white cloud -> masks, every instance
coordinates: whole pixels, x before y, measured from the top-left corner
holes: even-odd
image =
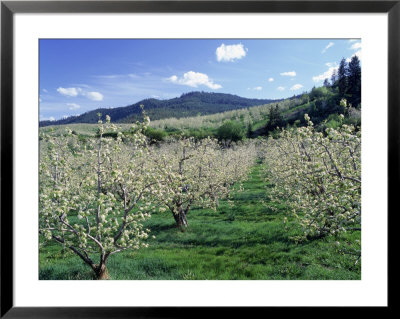
[[[321,74],[316,76],[313,76],[312,79],[314,82],[318,82],[322,81],[326,79],[330,79],[333,73],[333,72],[338,70],[338,67],[336,66],[330,66],[328,70]]]
[[[168,79],[172,82],[177,82],[178,81],[178,77],[175,75],[172,76]]]
[[[83,95],[89,99],[95,101],[102,101],[103,99],[103,95],[99,92],[84,92]]]
[[[67,88],[59,87],[58,89],[57,87],[57,92],[58,92],[63,95],[66,96],[76,97],[81,91],[81,89],[80,88],[70,87],[72,88]]]
[[[247,49],[244,48],[243,44],[229,45],[221,44],[223,45],[219,46],[216,50],[216,53],[217,61],[222,62],[220,61],[227,62],[231,62],[235,60],[236,59],[240,59],[247,55],[246,54]]]
[[[286,90],[285,89],[285,87],[279,86],[277,89],[277,90],[282,91]]]
[[[44,88],[41,90],[45,93],[48,93],[48,91]]]
[[[103,99],[103,95],[99,92],[93,92],[95,91],[89,92],[84,91],[80,88],[74,88],[76,87],[66,88],[60,87],[56,90],[62,95],[72,97],[76,97],[79,95],[84,96],[91,100],[96,101],[102,101]]]
[[[296,72],[294,71],[290,71],[288,72],[284,72],[280,73],[280,75],[285,76],[289,76],[293,77],[296,76]]]
[[[329,42],[329,44],[323,49],[321,53],[325,53],[328,49],[334,45],[334,43],[333,42]]]
[[[173,83],[184,85],[197,88],[198,86],[202,85],[206,86],[211,89],[218,89],[222,87],[221,85],[215,83],[210,79],[209,79],[208,75],[202,73],[191,71],[184,73],[183,77],[179,78],[175,75],[171,76],[167,80]]]
[[[50,118],[49,116],[49,121],[55,121],[55,118],[51,116]]]
[[[80,108],[80,105],[79,105],[75,103],[67,103],[67,107],[68,105],[70,110],[75,110]]]
[[[350,49],[355,50],[361,49],[361,42],[357,42],[353,44],[350,48]]]
[[[274,80],[275,79],[271,77],[267,80],[270,82],[273,82]]]
[[[293,91],[295,90],[298,90],[304,87],[302,86],[304,85],[298,84],[296,84],[294,85],[289,89]]]

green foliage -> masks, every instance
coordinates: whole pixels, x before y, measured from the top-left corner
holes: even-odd
[[[328,87],[324,86],[322,87],[316,88],[314,87],[310,93],[309,96],[310,100],[314,100],[320,98],[326,98],[330,97],[333,93],[332,92]]]
[[[336,88],[337,86],[337,71],[334,69],[331,76],[331,88]]]
[[[353,107],[360,108],[361,102],[361,73],[360,60],[355,54],[351,59],[349,63],[346,62],[344,58],[341,61],[338,71],[338,79],[337,84],[340,98],[345,98]]]
[[[359,106],[361,102],[361,72],[360,61],[356,55],[354,55],[349,63],[348,68],[348,99],[350,104],[354,107],[359,107]]]
[[[338,85],[339,93],[341,98],[345,97],[346,94],[348,90],[348,71],[346,62],[344,58],[342,58],[342,59],[339,66],[338,73]]]
[[[245,136],[245,134],[244,129],[241,123],[234,121],[230,120],[232,121],[227,121],[220,126],[217,131],[217,138],[220,140],[231,141],[236,142],[242,140]]]
[[[341,126],[342,120],[339,115],[340,114],[331,114],[326,121],[325,125],[323,126],[322,131],[324,131],[329,128],[333,129],[337,129]]]
[[[196,138],[194,139],[198,140],[204,139],[210,137],[215,137],[215,135],[214,130],[205,128],[196,129],[192,128],[190,128],[183,133],[183,136],[188,138],[191,137]]]
[[[164,131],[157,129],[156,129],[149,127],[148,126],[144,132],[144,135],[148,137],[151,141],[159,142],[164,140],[167,135],[168,134]]]
[[[101,135],[105,138],[112,138],[116,139],[118,137],[118,133],[116,132],[105,132]],[[98,133],[97,131],[96,137],[99,137],[100,135],[99,131]]]
[[[182,134],[182,131],[180,129],[173,127],[168,127],[168,126],[164,128],[164,131],[169,135],[178,135]]]
[[[278,128],[280,128],[285,127],[287,123],[284,119],[282,115],[278,105],[274,106],[276,107],[271,106],[269,110],[269,119],[267,124],[265,128],[267,134],[268,134]]]
[[[254,134],[252,124],[250,121],[247,126],[247,130],[246,135],[247,138],[252,138]]]

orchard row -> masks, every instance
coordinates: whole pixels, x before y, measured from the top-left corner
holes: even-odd
[[[146,116],[144,123],[138,123],[132,127],[129,133],[119,132],[108,116],[106,123],[98,122],[98,139],[81,140],[70,131],[61,136],[41,135],[40,180],[40,233],[48,240],[54,240],[71,249],[91,267],[99,278],[107,277],[105,264],[111,255],[129,249],[138,249],[146,246],[145,240],[149,235],[149,230],[143,228],[143,223],[156,211],[169,211],[179,227],[185,228],[188,224],[187,216],[192,206],[217,208],[219,199],[228,197],[232,184],[246,177],[256,157],[256,146],[254,142],[222,148],[217,141],[209,138],[201,140],[190,138],[150,145],[143,133],[150,121]],[[118,132],[117,138],[103,137],[109,131]],[[95,263],[91,258],[92,254],[100,254],[99,262]]]

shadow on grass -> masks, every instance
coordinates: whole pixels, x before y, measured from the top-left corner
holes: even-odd
[[[151,228],[151,233],[155,235],[166,231],[176,230],[180,230],[179,229],[175,223],[170,223],[172,224],[153,224],[149,225],[150,230]],[[172,217],[171,218],[172,220]]]

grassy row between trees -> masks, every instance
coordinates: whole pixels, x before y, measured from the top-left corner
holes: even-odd
[[[265,164],[257,163],[251,170],[248,180],[243,183],[243,191],[238,192],[238,185],[233,186],[231,199],[235,205],[230,205],[227,200],[221,200],[217,210],[194,207],[188,216],[190,223],[186,231],[182,232],[177,228],[169,213],[154,213],[144,226],[151,230],[150,234],[156,236],[148,240],[149,247],[134,251],[127,251],[111,256],[108,265],[110,279],[131,280],[139,279],[146,280],[157,280],[170,279],[174,280],[253,279],[281,280],[292,279],[337,279],[342,280],[361,279],[361,262],[358,258],[359,253],[358,248],[362,233],[356,230],[341,234],[339,238],[334,236],[298,243],[291,239],[302,234],[302,230],[294,218],[289,216],[287,224],[283,223],[284,217],[288,217],[288,206],[281,204],[273,204],[269,201],[273,185],[269,182],[265,183]],[[53,242],[45,247],[40,248],[39,279],[48,280],[82,280],[93,279],[93,272],[74,254],[67,250],[61,250],[58,243]]]

